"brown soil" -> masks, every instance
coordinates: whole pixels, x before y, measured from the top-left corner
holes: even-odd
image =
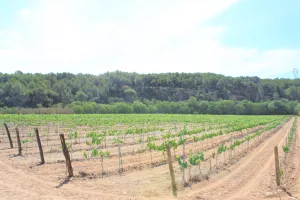
[[[100,178],[101,165],[99,160],[89,161],[74,161],[73,165],[76,176],[70,180],[66,179],[65,164],[60,162],[48,163],[41,166],[37,165],[38,161],[38,153],[31,155],[19,156],[15,156],[17,149],[5,149],[0,151],[0,199],[174,199],[171,195],[170,180],[169,173],[167,165],[162,165],[155,167],[147,167],[140,170],[136,169],[125,172],[120,176],[118,174],[107,176]],[[228,160],[228,153],[225,158],[226,165],[219,169],[219,173],[214,173],[210,174],[209,180],[194,184],[185,188],[179,187],[178,195],[178,199],[275,199],[279,199],[279,195],[283,199],[300,196],[300,161],[299,155],[300,151],[300,137],[297,137],[297,142],[293,142],[293,147],[286,160],[287,165],[283,166],[285,171],[283,183],[288,193],[281,191],[281,193],[275,185],[273,148],[278,144],[280,157],[283,157],[282,146],[289,131],[292,124],[292,119],[280,129],[274,133],[270,132],[268,137],[261,143],[257,143],[253,142],[251,151],[247,153],[246,146],[235,152],[240,161],[231,163]],[[181,173],[176,162],[174,165],[177,184],[180,186],[181,178]],[[138,163],[138,156],[128,156],[124,158],[125,164],[132,163]],[[103,162],[107,170],[115,171],[114,167],[117,163],[107,160]],[[203,173],[207,173],[209,169],[209,164],[207,160],[201,167],[203,169]],[[62,155],[51,154],[51,158],[46,156],[45,160],[61,158]],[[87,176],[83,173],[79,176],[79,172],[95,173],[99,175]],[[156,153],[152,157],[163,159],[162,154]],[[195,144],[188,144],[187,149],[192,149],[196,148]],[[211,148],[204,153],[216,151],[211,142]],[[300,118],[297,125],[297,136],[300,132]],[[218,162],[223,162],[223,155],[221,155]],[[221,136],[215,143],[222,142]],[[192,170],[194,174],[197,173],[197,168]],[[201,142],[197,145],[202,146]]]

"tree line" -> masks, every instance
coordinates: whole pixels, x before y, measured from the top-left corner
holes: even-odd
[[[296,112],[297,102],[300,98],[300,79],[293,80],[289,79],[261,79],[257,77],[233,77],[210,73],[178,73],[144,74],[130,73],[117,71],[104,73],[99,75],[81,74],[61,73],[37,74],[24,73],[18,71],[13,74],[6,74],[0,73],[0,110],[2,113],[28,109],[43,110],[52,110],[49,108],[64,109],[76,113],[189,113],[214,114],[292,114]]]
[[[190,97],[188,100],[179,102],[155,101],[144,100],[144,102],[138,101],[134,101],[133,103],[119,102],[108,104],[99,104],[95,102],[89,102],[75,101],[63,107],[61,103],[48,108],[39,107],[41,108],[7,108],[9,107],[0,108],[0,113],[5,114],[48,114],[58,113],[67,114],[130,114],[134,113],[141,114],[153,113],[178,114],[219,114],[256,115],[289,115],[300,114],[300,105],[298,101],[277,100],[261,102],[253,102],[245,100],[241,101],[226,100],[214,101],[199,101],[194,97]]]

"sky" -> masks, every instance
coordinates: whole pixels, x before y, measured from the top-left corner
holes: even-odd
[[[186,72],[209,72],[233,76],[258,76],[262,78],[293,78],[292,69],[300,67],[300,0],[152,0],[0,0],[0,73],[13,73],[18,70],[27,73],[35,73],[64,72],[98,74],[117,70],[130,72],[147,73]]]

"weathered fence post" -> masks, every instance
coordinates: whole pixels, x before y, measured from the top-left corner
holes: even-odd
[[[280,186],[280,170],[279,166],[278,151],[278,147],[276,147],[278,146],[274,147],[275,162],[276,177],[276,182],[277,186]]]
[[[104,140],[105,150],[107,147],[107,137],[106,126],[104,129]]]
[[[66,145],[65,141],[64,134],[59,134],[60,136],[60,138],[62,146],[63,153],[65,157],[66,161],[66,166],[68,171],[69,177],[73,177],[73,171],[70,158],[69,152]]]
[[[247,148],[249,151],[249,148],[250,138],[248,138],[247,143]],[[248,131],[247,137],[250,137],[249,136],[250,133]]]
[[[177,188],[175,178],[174,171],[172,163],[172,158],[170,148],[168,144],[166,146],[168,160],[170,175],[171,177],[172,187],[173,194],[176,198],[177,194]]]
[[[18,127],[15,128],[17,137],[18,150],[19,154],[17,155],[22,155],[22,149],[21,142],[20,138],[19,131]]]
[[[39,149],[40,156],[41,162],[41,164],[44,164],[45,163],[43,151],[40,139],[38,128],[33,129],[35,130],[36,137]]]
[[[13,148],[13,145],[10,133],[8,127],[6,123],[4,123],[4,124],[7,134],[9,140],[10,146],[10,148]]]
[[[232,142],[232,134],[230,134],[230,146],[231,148]],[[230,158],[229,158],[231,161],[232,157],[232,149],[230,148]]]
[[[185,149],[185,140],[184,142],[185,138],[185,136],[186,135],[182,134],[183,143],[182,148],[183,154],[182,152],[183,156],[182,154],[183,164],[185,161],[185,156],[186,158]],[[185,178],[185,170],[183,167],[182,171],[183,169],[182,178],[183,184],[185,184],[186,183]]]
[[[121,156],[120,141],[120,133],[118,133],[118,171],[120,175],[122,171],[121,166]]]

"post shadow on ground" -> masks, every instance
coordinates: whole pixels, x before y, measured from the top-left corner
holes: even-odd
[[[66,184],[67,184],[71,181],[72,177],[67,177],[61,181],[58,186],[54,187],[56,188],[59,188]]]

